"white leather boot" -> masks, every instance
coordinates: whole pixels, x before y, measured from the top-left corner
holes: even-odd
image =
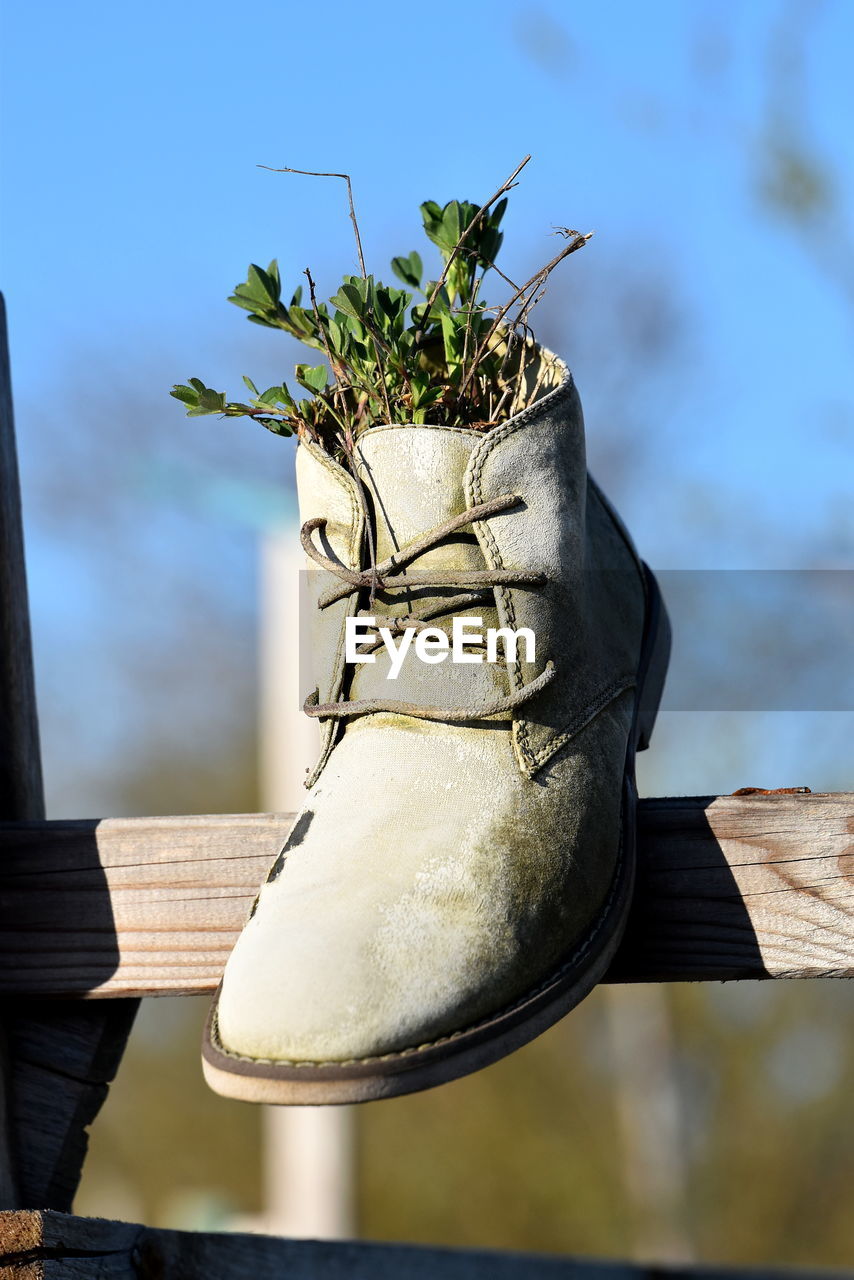
[[[363,432],[356,450],[365,501],[352,475],[314,444],[299,445],[297,469],[304,542],[309,549],[319,686],[306,708],[323,722],[323,747],[304,806],[228,962],[205,1036],[204,1070],[211,1087],[233,1098],[282,1103],[352,1102],[423,1089],[488,1064],[539,1034],[576,1004],[604,974],[620,940],[631,899],[635,853],[634,751],[648,743],[668,663],[669,627],[656,587],[616,516],[587,474],[581,409],[572,379],[561,362],[546,352],[545,394],[533,405],[490,431],[428,426],[379,426]],[[436,655],[456,617],[481,618],[481,628],[533,632],[535,651],[500,652],[496,662],[423,661],[411,639],[429,623]],[[347,618],[374,617],[394,643],[373,648],[373,662],[346,662]],[[376,546],[376,576],[370,572],[365,537],[366,505]],[[393,654],[410,631],[405,658]]]

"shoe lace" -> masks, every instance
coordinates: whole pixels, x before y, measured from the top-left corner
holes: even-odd
[[[316,601],[321,610],[359,589],[390,591],[426,587],[459,587],[467,589],[419,612],[382,619],[393,634],[426,629],[431,620],[484,600],[498,586],[541,587],[547,580],[543,573],[523,570],[425,570],[418,573],[417,580],[405,572],[408,564],[461,528],[521,504],[522,497],[506,494],[473,506],[435,527],[368,570],[353,570],[319,551],[312,537],[328,523],[324,516],[306,520],[301,529],[301,543],[308,557],[339,580]],[[541,674],[503,698],[456,707],[425,705],[390,699],[361,699],[320,704],[317,689],[306,699],[303,709],[311,717],[344,719],[385,710],[427,720],[458,722],[481,719],[512,710],[538,694],[557,675],[554,663],[549,661]],[[383,642],[378,637],[364,652],[368,653]]]

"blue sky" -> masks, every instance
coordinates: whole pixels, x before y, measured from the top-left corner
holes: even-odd
[[[851,309],[785,229],[757,215],[754,172],[761,145],[769,42],[786,4],[759,2],[723,7],[702,3],[547,5],[433,3],[424,14],[396,5],[166,3],[155,0],[143,9],[105,4],[7,6],[4,18],[2,277],[13,319],[12,340],[18,393],[61,370],[68,350],[148,341],[173,350],[178,370],[193,356],[189,332],[235,333],[236,319],[221,302],[250,259],[277,256],[294,278],[311,261],[323,283],[354,263],[340,185],[265,173],[256,163],[347,169],[353,174],[368,259],[382,268],[401,237],[417,235],[417,203],[426,196],[485,195],[528,150],[535,155],[507,215],[507,265],[548,253],[551,225],[568,221],[598,233],[588,252],[565,270],[591,288],[603,261],[616,251],[679,279],[707,360],[705,396],[692,405],[680,461],[687,469],[737,465],[764,502],[800,500],[805,481],[815,502],[835,490],[839,440],[814,448],[816,424],[830,416],[849,447]],[[809,132],[833,164],[843,207],[851,209],[850,126],[854,106],[846,59],[854,26],[850,6],[824,4],[806,39]],[[762,460],[764,487],[748,472]]]
[[[8,302],[25,499],[49,448],[58,472],[73,467],[76,427],[90,412],[92,388],[114,386],[98,402],[104,454],[125,450],[133,486],[168,464],[174,474],[141,533],[152,576],[177,555],[202,575],[213,553],[238,566],[228,578],[251,612],[252,493],[265,511],[272,487],[288,484],[289,455],[278,441],[230,437],[195,488],[222,493],[222,475],[252,456],[252,478],[242,498],[203,500],[204,516],[181,514],[199,500],[189,482],[196,430],[162,391],[192,373],[232,387],[240,371],[278,378],[289,365],[224,302],[249,261],[278,257],[288,280],[311,264],[323,289],[355,266],[341,183],[265,173],[258,163],[350,171],[369,265],[383,272],[389,257],[418,243],[417,205],[425,198],[486,198],[527,151],[534,157],[511,201],[502,256],[509,272],[550,257],[555,223],[596,230],[595,238],[551,287],[580,341],[562,353],[575,368],[588,409],[592,457],[609,408],[608,366],[595,346],[623,341],[606,323],[623,272],[657,284],[674,299],[679,352],[643,395],[641,430],[650,437],[642,483],[623,482],[618,498],[647,557],[658,567],[853,565],[854,537],[851,496],[854,405],[850,372],[854,303],[836,267],[854,239],[851,145],[853,8],[842,0],[811,6],[768,0],[733,3],[607,0],[600,3],[343,4],[149,2],[144,6],[34,1],[4,6],[0,151],[0,281]],[[68,651],[84,672],[94,618],[104,615],[115,573],[92,544],[44,527],[28,515],[38,659],[45,671],[63,660],[46,634],[61,623]],[[773,103],[794,110],[799,138],[832,181],[833,201],[808,233],[774,214],[759,198]],[[109,423],[121,421],[127,397],[145,405],[153,443],[114,434]],[[804,66],[775,81],[774,49],[794,29]],[[587,310],[597,313],[596,341],[585,340]]]

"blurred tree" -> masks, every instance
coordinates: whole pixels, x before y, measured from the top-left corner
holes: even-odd
[[[768,32],[765,60],[765,108],[754,172],[755,189],[761,208],[795,235],[800,248],[814,263],[834,289],[839,289],[849,305],[854,305],[854,233],[844,195],[847,166],[833,156],[816,134],[808,60],[811,41],[827,8],[823,0],[790,0],[782,5]]]

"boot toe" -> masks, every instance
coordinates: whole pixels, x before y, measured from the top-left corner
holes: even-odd
[[[328,902],[323,930],[318,930],[314,912],[293,912],[292,902],[273,903],[272,895],[244,930],[226,969],[218,1004],[218,1029],[221,1048],[230,1055],[262,1061],[301,1063],[346,1062],[419,1048],[474,1022],[504,1002],[505,991],[512,990],[514,948],[505,920],[490,920],[479,894],[474,900],[460,886],[441,903],[430,895],[411,894],[378,913],[338,914]]]
[[[554,761],[537,784],[518,777],[505,734],[475,735],[463,728],[434,725],[400,746],[381,721],[347,733],[330,762],[331,780],[316,785],[228,961],[218,1002],[218,1038],[224,1053],[256,1061],[288,1064],[341,1063],[414,1050],[466,1030],[508,1008],[550,974],[585,935],[604,900],[614,872],[621,807],[606,779],[591,773],[586,751]],[[350,803],[368,790],[373,770],[390,777],[393,766],[403,783],[384,793],[382,806]],[[420,736],[431,736],[431,772],[424,771]],[[626,730],[616,716],[607,731],[617,742]],[[600,804],[579,806],[575,797],[584,790]],[[602,735],[607,712],[595,730]]]

